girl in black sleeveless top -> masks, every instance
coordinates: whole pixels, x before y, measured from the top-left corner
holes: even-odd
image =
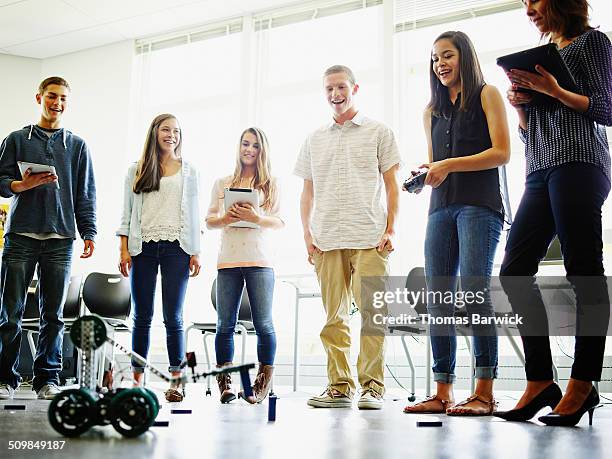
[[[588,4],[586,0],[524,0],[527,15],[542,35],[559,46],[561,55],[576,80],[578,93],[561,88],[554,77],[539,65],[534,73],[512,70],[508,73],[514,86],[508,92],[508,100],[517,110],[519,117],[519,132],[525,144],[527,175],[524,194],[509,235],[501,271],[502,283],[514,310],[529,318],[531,323],[547,323],[547,314],[533,277],[555,234],[559,238],[567,277],[575,292],[577,312],[575,355],[565,396],[553,381],[552,360],[548,331],[520,329],[525,353],[527,388],[514,409],[498,415],[508,420],[523,421],[532,418],[542,407],[551,406],[553,412],[538,419],[548,425],[575,425],[587,410],[591,421],[594,409],[599,403],[599,397],[591,382],[600,380],[601,376],[610,306],[603,264],[602,207],[610,191],[610,156],[605,127],[612,125],[612,47],[606,35],[590,27],[588,21]],[[549,96],[547,103],[533,106],[527,104],[533,99],[523,89],[529,89]]]
[[[473,46],[469,38],[463,32],[446,32],[437,38],[433,46],[430,70],[431,100],[423,116],[428,145],[429,162],[423,165],[428,171],[425,184],[433,187],[431,198],[425,245],[425,266],[428,295],[428,312],[432,318],[447,319],[444,325],[430,325],[436,393],[425,401],[405,408],[404,412],[413,413],[432,412],[453,415],[490,415],[494,409],[493,381],[497,374],[497,339],[495,325],[472,325],[477,384],[474,394],[464,401],[454,405],[452,386],[455,377],[456,331],[454,325],[447,324],[454,319],[455,306],[460,306],[459,296],[455,294],[458,273],[461,272],[461,291],[482,295],[483,301],[464,301],[468,316],[492,317],[494,313],[488,292],[494,256],[502,228],[503,214],[497,167],[509,161],[510,143],[503,100],[497,88],[485,84]],[[455,304],[436,304],[436,292],[454,292]]]

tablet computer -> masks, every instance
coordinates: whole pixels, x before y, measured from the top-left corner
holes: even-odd
[[[225,213],[234,203],[250,203],[255,209],[259,209],[259,194],[257,190],[246,188],[226,188],[224,191],[224,199]],[[242,221],[238,221],[227,226],[234,227],[259,228],[259,225],[250,222]]]
[[[578,92],[577,84],[574,78],[558,50],[558,45],[551,43],[497,58],[497,64],[506,71],[513,69],[517,69],[536,73],[535,66],[539,64],[556,78],[560,86],[565,89],[574,92]],[[550,97],[544,94],[530,90],[521,88],[518,90],[535,95],[530,105],[536,105],[552,101]]]
[[[49,172],[57,176],[56,170],[54,166],[50,165],[41,164],[22,161],[17,161],[18,165],[22,178],[27,170],[30,169],[32,174],[36,174],[40,173]],[[55,181],[55,187],[59,190],[59,181]]]

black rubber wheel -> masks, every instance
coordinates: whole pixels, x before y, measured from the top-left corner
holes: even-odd
[[[153,423],[155,419],[157,411],[157,407],[155,401],[146,390],[139,388],[135,388],[122,391],[112,398],[110,406],[110,416],[111,422],[116,431],[127,437],[136,437],[146,432]]]
[[[156,418],[159,412],[160,406],[159,400],[158,399],[155,393],[151,390],[147,388],[143,389],[147,392],[154,402],[155,408],[154,418]]]
[[[76,437],[87,431],[89,428],[95,424],[96,412],[96,402],[92,394],[87,389],[71,389],[60,392],[51,402],[48,412],[48,418],[51,425],[56,431],[65,436],[70,437]]]
[[[103,426],[111,424],[110,411],[110,405],[112,401],[112,395],[109,393],[105,394],[101,394],[97,402],[95,407],[96,413],[95,424]]]
[[[413,402],[417,399],[416,398],[415,395],[412,395],[408,397],[408,401]]]

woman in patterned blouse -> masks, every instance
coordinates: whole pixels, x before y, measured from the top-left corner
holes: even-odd
[[[599,397],[591,382],[600,380],[610,306],[604,274],[601,209],[610,190],[610,156],[605,127],[612,125],[612,50],[608,37],[588,24],[588,4],[586,0],[524,0],[527,16],[545,39],[558,45],[560,54],[577,82],[577,91],[573,92],[561,87],[555,78],[540,65],[535,68],[537,74],[513,69],[508,73],[513,86],[508,92],[508,100],[518,113],[520,134],[526,146],[527,176],[524,194],[511,229],[501,270],[502,282],[514,310],[524,315],[526,320],[521,332],[525,352],[527,384],[526,390],[514,409],[497,415],[508,420],[523,421],[531,418],[543,407],[550,406],[554,411],[538,419],[549,425],[575,425],[586,411],[591,423],[593,410],[599,404]],[[539,264],[555,235],[559,237],[567,277],[575,291],[578,314],[574,362],[565,396],[553,381],[552,362],[547,326],[534,326],[546,324],[547,319],[540,292],[533,282]],[[546,95],[546,99],[537,103],[525,89]]]

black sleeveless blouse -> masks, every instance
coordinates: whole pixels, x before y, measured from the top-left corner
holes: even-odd
[[[436,117],[432,113],[431,124],[431,130],[433,161],[469,156],[485,151],[492,146],[486,118],[479,93],[465,111],[459,110],[461,93],[447,116]],[[503,207],[500,186],[498,167],[489,170],[466,172],[458,172],[450,173],[446,179],[438,188],[432,189],[429,212],[430,214],[439,209],[454,204],[460,204],[487,207],[503,215]]]

